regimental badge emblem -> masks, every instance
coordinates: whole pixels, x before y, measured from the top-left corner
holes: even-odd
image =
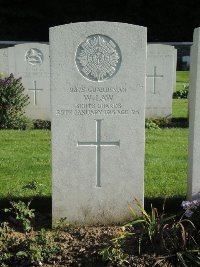
[[[76,60],[76,65],[79,71],[86,79],[99,82],[107,80],[114,76],[120,68],[122,58],[121,57],[121,53],[120,49],[113,39],[107,36],[99,34],[95,34],[97,35],[92,35],[88,37],[85,41],[78,46],[76,53],[75,62]]]
[[[39,49],[36,48],[32,48],[30,49],[26,52],[25,57],[26,62],[27,62],[32,65],[35,65],[42,64],[44,59],[43,54]]]

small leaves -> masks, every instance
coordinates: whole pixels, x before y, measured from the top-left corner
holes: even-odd
[[[16,215],[16,220],[17,220],[22,223],[23,229],[26,233],[31,231],[32,230],[31,223],[31,219],[35,217],[34,213],[34,209],[30,209],[29,207],[31,203],[31,201],[30,201],[26,204],[25,202],[21,201],[16,202],[12,201],[10,202],[12,206],[12,207],[8,209],[4,209],[5,212],[9,212],[14,213],[15,217]]]
[[[29,99],[28,95],[24,94],[24,90],[25,90],[21,82],[21,78],[15,79],[13,75],[11,73],[9,77],[0,78],[0,129],[22,129],[27,122],[27,118],[25,117],[24,116],[24,109],[29,103]]]

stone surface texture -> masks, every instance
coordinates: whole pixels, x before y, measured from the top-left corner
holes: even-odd
[[[174,48],[174,82],[173,89],[174,87],[174,92],[176,92],[176,76],[177,62],[177,49]]]
[[[175,70],[174,50],[175,50],[173,46],[157,44],[149,44],[147,47],[147,71],[146,76],[147,74],[146,81],[146,110],[145,114],[146,118],[171,117],[172,113],[172,101],[174,86],[174,68]]]
[[[190,73],[189,96],[189,146],[188,169],[188,193],[187,195],[188,199],[200,199],[200,178],[199,174],[200,152],[200,134],[199,136],[200,130],[200,82],[199,78],[200,74],[200,28],[196,28],[194,31],[193,40],[193,45],[191,48],[191,58]]]
[[[12,69],[16,77],[22,77],[22,83],[25,88],[25,93],[29,95],[30,100],[30,104],[26,107],[26,115],[32,119],[51,120],[50,113],[50,73],[49,50],[49,45],[44,44],[40,43],[23,43],[15,46],[9,50],[10,55],[14,54],[14,62],[10,58],[9,63],[10,69]]]
[[[101,21],[102,22],[90,22],[76,23],[54,27],[50,29],[51,79],[52,127],[52,158],[53,180],[52,190],[53,194],[53,222],[62,217],[66,217],[68,222],[82,224],[107,224],[125,221],[131,218],[129,206],[135,207],[135,197],[143,204],[144,184],[144,122],[146,58],[146,28],[127,24]]]
[[[4,49],[0,49],[0,73],[3,75],[8,75],[9,70],[8,69],[8,49],[6,48],[2,48]]]

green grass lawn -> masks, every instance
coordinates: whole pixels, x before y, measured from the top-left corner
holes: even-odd
[[[173,111],[173,118],[187,118],[188,116],[188,100],[186,99],[173,99],[172,109]],[[177,91],[183,89],[184,89],[184,85],[188,85],[189,83],[189,71],[177,71],[176,74],[176,89]]]
[[[173,118],[187,118],[188,116],[188,99],[173,99],[173,103],[172,107],[173,111]]]
[[[188,86],[189,82],[189,71],[177,71],[176,74],[176,88],[177,92],[179,90],[183,90],[184,88],[184,86]]]
[[[31,197],[37,194],[46,197],[51,197],[51,158],[50,131],[41,130],[27,131],[0,130],[0,198],[5,198],[9,195],[16,197]],[[146,130],[145,170],[145,197],[149,198],[153,197],[174,196],[186,197],[186,182],[187,172],[186,168],[187,162],[187,151],[188,129],[175,128],[173,129],[164,129]],[[173,118],[187,118],[187,109],[188,101],[184,99],[173,99]],[[177,72],[177,84],[179,85],[188,82],[188,72]],[[32,190],[35,185],[38,186],[38,191]],[[26,189],[28,185],[30,189]],[[34,180],[35,182],[31,184]]]
[[[148,197],[179,196],[184,197],[186,194],[187,166],[187,158],[188,136],[188,129],[177,129],[173,128],[175,129],[146,130],[146,141],[145,164],[145,196]]]
[[[50,132],[42,130],[26,131],[7,131],[2,130],[0,133],[0,166],[0,197],[5,198],[10,194],[15,197],[31,197],[37,193],[33,190],[23,188],[34,180],[41,185],[39,194],[43,196],[51,196],[51,177]],[[154,130],[146,130],[146,146],[145,169],[145,197],[158,197],[166,195],[171,196],[180,196],[184,197],[186,193],[186,175],[187,153],[187,139],[188,129],[158,129]]]
[[[35,180],[37,184],[41,184],[41,186],[38,185],[38,189],[41,189],[39,193],[43,196],[51,196],[51,177],[50,144],[50,131],[40,131],[36,130],[32,131],[23,131],[5,130],[1,130],[0,133],[0,197],[2,198],[7,196],[8,194],[14,196],[27,196],[27,197],[35,195],[36,192],[34,190],[30,190],[23,188],[31,182]]]
[[[188,100],[186,99],[173,99],[173,108],[172,106],[173,112],[173,118],[187,118],[188,116]],[[188,85],[189,83],[189,71],[177,71],[176,74],[176,90],[179,90],[184,89],[184,85]]]

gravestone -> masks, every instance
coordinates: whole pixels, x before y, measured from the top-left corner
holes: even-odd
[[[49,50],[49,45],[38,43],[24,43],[24,44],[15,45],[14,49],[10,49],[10,53],[15,55],[14,62],[10,58],[9,65],[13,70],[15,77],[22,77],[22,83],[25,88],[25,93],[29,95],[29,99],[30,103],[26,108],[26,115],[33,119],[51,120],[50,113],[50,73]]]
[[[53,222],[62,217],[66,217],[68,222],[83,224],[88,224],[120,222],[130,219],[129,205],[135,208],[135,197],[143,204],[144,146],[144,123],[146,48],[146,28],[127,24],[101,21],[102,22],[90,22],[76,23],[50,28],[51,76],[52,132],[52,152],[53,186],[52,192]]]
[[[175,66],[174,53],[174,47],[168,45],[152,44],[147,45],[147,62],[146,85],[146,105],[145,118],[171,117],[172,111],[172,102],[174,83],[174,70]]]
[[[15,61],[15,47],[8,47],[8,62],[9,74],[11,74],[11,72],[14,76],[14,77],[16,76]]]
[[[200,130],[200,82],[199,78],[200,74],[200,28],[196,28],[194,31],[193,40],[193,46],[191,47],[190,76],[189,86],[190,90],[189,91],[189,145],[188,170],[188,190],[187,195],[188,199],[200,199],[200,179],[199,174],[200,152],[200,138],[199,136]]]
[[[177,62],[177,49],[174,48],[174,64],[173,69],[174,73],[174,77],[173,80],[174,78],[174,82],[173,89],[174,87],[173,91],[176,92],[176,76]]]
[[[0,72],[1,76],[5,76],[9,74],[8,71],[9,73],[8,66],[8,49],[6,48],[2,48],[4,49],[0,49]]]

